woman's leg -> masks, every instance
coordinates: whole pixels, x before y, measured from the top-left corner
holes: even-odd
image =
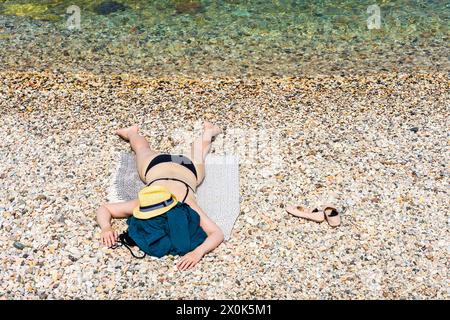
[[[211,148],[212,139],[216,136],[221,133],[221,129],[217,126],[209,122],[204,122],[203,132],[201,136],[194,140],[191,147],[191,154],[192,160],[196,168],[197,172],[197,185],[201,184],[205,176],[205,159]]]
[[[136,156],[137,167],[139,175],[142,181],[146,182],[145,179],[145,171],[149,163],[158,153],[157,151],[153,150],[149,147],[148,141],[142,136],[138,134],[139,129],[138,126],[131,126],[131,127],[120,129],[116,132],[120,137],[127,141],[129,141],[132,149],[135,152]]]

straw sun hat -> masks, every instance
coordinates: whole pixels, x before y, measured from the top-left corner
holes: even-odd
[[[133,210],[133,217],[140,219],[149,219],[165,213],[174,207],[178,202],[168,189],[162,186],[155,185],[144,187],[138,194],[139,206]]]

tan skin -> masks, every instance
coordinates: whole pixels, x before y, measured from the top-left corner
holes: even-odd
[[[218,127],[208,122],[205,122],[202,135],[193,142],[191,150],[191,159],[196,168],[198,178],[188,169],[176,163],[161,163],[155,166],[144,176],[145,170],[152,159],[160,153],[151,150],[146,139],[138,134],[138,126],[134,126],[127,128],[118,130],[117,133],[123,139],[130,142],[132,148],[136,155],[137,167],[141,178],[146,184],[158,178],[176,178],[184,181],[196,190],[197,186],[203,181],[205,173],[204,164],[206,156],[210,150],[212,139],[221,132]],[[200,215],[200,225],[207,235],[206,240],[197,248],[181,257],[177,264],[178,270],[187,270],[195,267],[205,254],[216,248],[224,239],[223,233],[220,229],[206,214],[197,204],[195,196],[190,189],[185,202]],[[110,247],[117,242],[118,234],[112,227],[111,222],[112,219],[123,219],[131,216],[134,208],[139,206],[138,198],[130,201],[118,203],[106,203],[101,205],[97,213],[97,220],[101,229],[101,242],[106,246]],[[152,183],[152,185],[160,185],[165,187],[178,199],[183,199],[186,193],[186,186],[180,182],[168,180],[163,180]]]

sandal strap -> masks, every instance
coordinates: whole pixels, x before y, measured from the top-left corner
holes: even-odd
[[[339,213],[335,208],[330,207],[326,207],[324,210],[324,213],[329,217],[334,217],[340,214]],[[331,209],[331,213],[329,214],[326,213],[327,208],[328,209]]]

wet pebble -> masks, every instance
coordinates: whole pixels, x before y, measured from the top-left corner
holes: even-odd
[[[107,15],[115,12],[120,11],[126,10],[126,6],[121,3],[114,1],[105,1],[101,3],[95,8],[95,12],[101,15]]]

